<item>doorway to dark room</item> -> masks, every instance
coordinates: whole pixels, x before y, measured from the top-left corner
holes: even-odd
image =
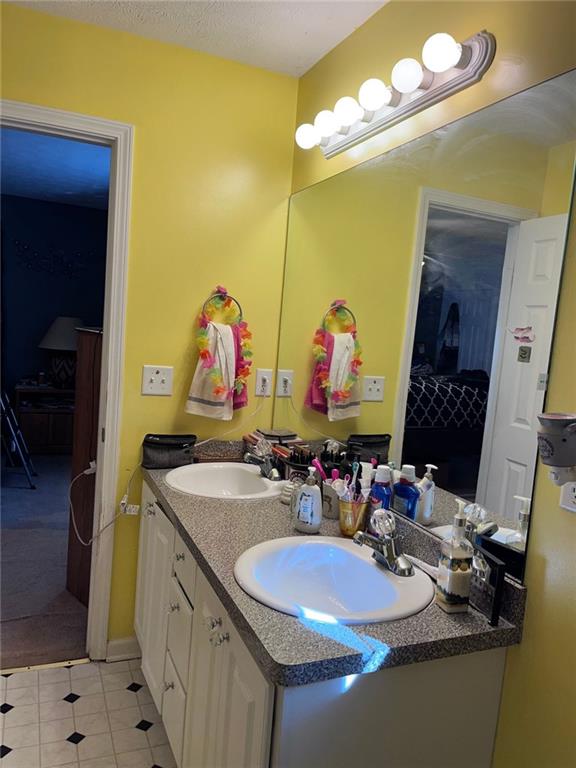
[[[105,284],[111,149],[106,146],[11,128],[1,128],[2,298],[2,479],[0,623],[0,666],[1,670],[85,658],[91,551],[78,540],[89,541],[92,530],[94,475],[88,475],[70,489],[72,479],[95,459],[97,432]],[[71,492],[80,538],[70,523],[70,496]]]

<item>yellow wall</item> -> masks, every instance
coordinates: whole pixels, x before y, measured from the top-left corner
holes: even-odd
[[[273,418],[277,427],[290,426],[307,438],[315,435],[307,426],[342,439],[352,432],[392,432],[399,371],[405,334],[405,322],[415,241],[420,187],[428,187],[541,211],[544,193],[558,212],[567,212],[570,198],[564,167],[572,168],[576,144],[566,145],[549,151],[512,135],[484,137],[490,122],[485,116],[477,128],[473,117],[460,123],[457,130],[442,134],[441,141],[419,140],[406,149],[364,164],[293,195],[290,207],[278,367],[295,371],[293,401],[307,423],[295,415],[288,400],[278,397]],[[301,407],[312,370],[311,339],[323,313],[334,298],[346,298],[358,321],[358,336],[364,351],[361,375],[385,375],[384,403],[363,403],[359,419],[328,424],[326,417]]]
[[[576,66],[576,2],[415,2],[395,0],[384,7],[325,57],[300,79],[298,101],[298,123],[310,122],[321,108],[332,108],[337,99],[345,94],[355,96],[361,83],[369,77],[380,77],[389,83],[392,65],[400,58],[407,56],[419,58],[422,44],[433,32],[446,31],[461,41],[485,28],[497,37],[497,52],[493,64],[481,82],[341,155],[326,161],[319,149],[295,151],[293,189],[298,190],[474,111]]]
[[[184,404],[195,361],[193,321],[204,299],[219,282],[239,298],[254,335],[254,366],[275,367],[287,208],[292,164],[297,80],[185,49],[4,4],[2,52],[2,97],[116,120],[135,125],[135,137],[124,392],[121,440],[121,490],[139,457],[139,444],[146,431],[198,432],[201,436],[213,435],[234,426],[184,415]],[[122,518],[117,522],[109,634],[112,638],[132,635],[137,538],[137,521]],[[149,362],[175,366],[175,393],[170,399],[140,396],[141,366]],[[261,414],[246,425],[270,422],[271,402],[267,401]]]

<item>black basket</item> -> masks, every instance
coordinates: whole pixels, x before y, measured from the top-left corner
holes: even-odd
[[[193,450],[197,437],[196,435],[181,435],[147,434],[144,438],[142,446],[143,453],[142,460],[142,467],[148,469],[169,469],[193,463]]]
[[[371,458],[379,456],[380,463],[386,463],[388,460],[389,449],[391,438],[391,434],[353,434],[348,437],[347,444],[348,450],[355,453],[360,454],[360,460],[369,462]]]

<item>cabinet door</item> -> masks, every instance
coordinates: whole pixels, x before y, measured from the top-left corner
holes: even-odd
[[[265,679],[240,637],[228,619],[221,634],[216,633],[215,642],[219,643],[220,689],[216,737],[216,758],[213,764],[224,768],[265,768],[268,764],[271,735],[273,688]]]
[[[165,676],[162,717],[168,739],[178,767],[182,765],[182,753],[186,696],[175,669],[169,652],[166,653]]]
[[[218,714],[220,673],[221,669],[219,662],[222,648],[213,644],[212,640],[216,632],[221,631],[224,624],[225,611],[202,573],[198,570],[196,583],[192,645],[186,714],[186,720],[183,765],[187,768],[205,768],[218,765],[215,759],[216,722]],[[214,630],[209,629],[215,623]]]
[[[156,514],[155,499],[147,484],[143,482],[140,515],[140,519],[136,597],[134,628],[143,655],[145,651],[145,639],[146,611],[148,603],[150,583],[149,574],[149,546],[150,540],[149,531],[151,526],[150,517]]]
[[[170,653],[173,663],[184,686],[188,685],[188,677],[192,629],[193,623],[193,609],[175,576],[172,576],[170,580],[169,605],[169,615],[167,641],[167,647]]]
[[[168,594],[171,572],[174,541],[174,529],[171,523],[156,504],[155,514],[150,517],[148,555],[147,560],[144,564],[148,571],[149,587],[146,596],[144,635],[145,639],[142,660],[142,670],[157,708],[161,713],[164,665],[166,648],[168,610]]]

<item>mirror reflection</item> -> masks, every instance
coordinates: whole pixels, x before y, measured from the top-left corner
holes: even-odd
[[[537,452],[537,414],[544,410],[547,375],[562,268],[576,154],[576,74],[571,72],[510,98],[292,196],[290,208],[278,367],[293,372],[292,397],[276,397],[274,427],[291,429],[306,438],[333,437],[343,441],[351,434],[391,434],[389,455],[399,471],[402,464],[414,465],[416,478],[424,478],[427,463],[435,484],[431,506],[415,518],[441,537],[449,531],[458,496],[466,501],[471,526],[480,526],[483,544],[506,562],[509,572],[521,578]],[[313,334],[334,298],[345,298],[355,317],[363,363],[355,391],[360,404],[351,417],[335,421],[304,403],[315,362],[312,352]],[[367,379],[383,377],[381,398],[370,399]]]

